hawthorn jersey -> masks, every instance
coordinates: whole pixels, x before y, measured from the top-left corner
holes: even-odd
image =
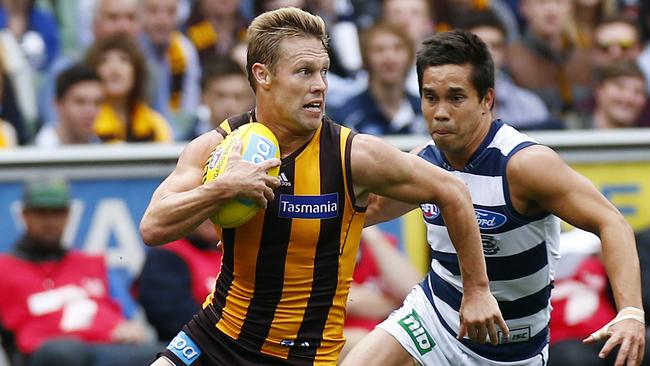
[[[514,209],[510,197],[506,169],[509,159],[520,150],[537,142],[497,119],[492,123],[488,135],[463,169],[454,170],[437,147],[431,142],[419,154],[424,159],[450,172],[464,181],[470,190],[477,220],[481,234],[491,292],[497,300],[503,316],[510,330],[510,339],[506,343],[495,346],[463,340],[462,344],[472,352],[493,361],[510,362],[525,360],[540,354],[548,342],[550,313],[550,295],[557,261],[560,229],[558,219],[550,214],[543,214],[536,217],[523,216]],[[432,263],[428,276],[420,285],[430,302],[436,315],[446,331],[455,338],[459,328],[459,311],[462,295],[462,284],[458,259],[439,210],[434,204],[424,204],[422,209],[427,228],[427,238],[432,250]]]
[[[315,365],[334,364],[344,343],[343,330],[346,303],[365,215],[365,208],[356,206],[352,187],[350,164],[350,150],[354,132],[325,118],[311,140],[289,156],[282,159],[280,174],[281,185],[275,192],[275,198],[249,222],[236,228],[222,229],[223,253],[222,268],[214,291],[206,300],[204,307],[212,307],[218,319],[215,326],[242,347],[250,351],[274,356],[286,360],[289,365]],[[224,136],[241,125],[255,120],[254,111],[223,121],[217,129]]]

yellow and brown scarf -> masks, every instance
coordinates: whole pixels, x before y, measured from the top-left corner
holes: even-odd
[[[169,107],[172,112],[176,112],[180,109],[181,105],[183,81],[187,67],[187,57],[182,46],[182,36],[180,32],[174,32],[171,37],[171,41],[167,50],[167,59],[170,66],[171,77]]]

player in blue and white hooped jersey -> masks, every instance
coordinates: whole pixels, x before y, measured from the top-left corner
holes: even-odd
[[[343,362],[343,366],[362,365],[430,365],[544,365],[548,362],[548,325],[551,314],[550,297],[558,254],[560,225],[558,217],[573,225],[598,234],[602,242],[604,260],[620,315],[585,341],[607,340],[601,351],[603,357],[620,345],[616,365],[637,365],[643,357],[645,331],[641,298],[639,264],[632,230],[618,211],[597,190],[590,182],[568,167],[554,152],[492,116],[494,100],[494,68],[488,49],[479,38],[465,30],[435,34],[425,42],[416,59],[423,111],[433,141],[413,152],[427,161],[451,172],[464,181],[470,190],[477,220],[482,236],[490,289],[498,303],[510,334],[498,330],[498,344],[489,344],[485,330],[465,329],[462,322],[462,299],[471,289],[462,286],[459,257],[449,239],[449,233],[439,209],[434,203],[421,205],[422,213],[427,226],[427,238],[432,250],[431,268],[425,279],[413,289],[402,306],[357,345]],[[391,219],[411,210],[413,205],[375,197],[368,211],[367,224]]]

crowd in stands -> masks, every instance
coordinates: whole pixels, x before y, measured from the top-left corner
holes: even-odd
[[[4,1],[0,4],[0,148],[21,145],[53,146],[62,143],[166,142],[190,140],[231,114],[252,107],[252,93],[240,79],[246,76],[246,26],[258,13],[283,6],[299,6],[321,15],[327,23],[331,41],[331,61],[327,113],[333,119],[356,130],[377,135],[427,133],[419,107],[414,57],[422,40],[433,33],[462,27],[478,34],[491,48],[497,71],[496,116],[521,129],[582,129],[650,126],[650,109],[648,100],[650,69],[650,5],[645,1],[596,0],[568,0],[546,1],[524,0],[193,0],[53,0]],[[62,96],[59,89],[67,89],[66,72],[83,66],[95,70],[101,85],[100,107],[83,110],[88,118],[93,110],[92,136],[76,139],[63,110],[72,106],[74,95]]]
[[[415,56],[421,42],[433,33],[461,27],[475,33],[488,45],[496,66],[496,116],[520,130],[606,129],[650,126],[650,0],[141,0],[1,0],[0,5],[0,149],[27,146],[56,148],[62,145],[142,142],[165,143],[188,141],[219,125],[224,119],[254,107],[254,97],[246,71],[246,27],[256,14],[284,6],[298,6],[323,16],[331,36],[327,116],[359,132],[378,135],[427,134],[421,110]],[[0,266],[18,268],[0,282],[0,294],[13,293],[12,297],[0,296],[0,328],[4,350],[15,364],[101,365],[102,354],[124,355],[113,364],[146,364],[199,308],[212,289],[221,255],[212,226],[208,221],[188,237],[151,252],[133,291],[146,313],[149,330],[123,316],[110,294],[103,259],[65,249],[60,233],[67,220],[70,191],[63,181],[44,184],[27,184],[23,198],[26,232],[11,253],[0,255]],[[390,238],[375,230],[365,231],[350,297],[347,348],[398,306],[420,275],[401,255]],[[601,302],[581,329],[577,323],[553,325],[568,329],[552,340],[556,355],[575,356],[571,363],[580,364],[598,352],[590,348],[584,357],[561,342],[585,336],[616,315],[598,256],[588,256],[568,280],[590,287]],[[644,276],[649,278],[650,238],[647,231],[637,236]],[[555,306],[564,310],[570,306],[561,296]],[[605,281],[599,285],[589,281],[597,277]],[[59,306],[44,305],[53,298]],[[90,273],[77,273],[81,267]]]

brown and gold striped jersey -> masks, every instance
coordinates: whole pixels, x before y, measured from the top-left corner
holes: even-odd
[[[365,215],[365,208],[355,206],[350,167],[350,150],[354,132],[325,118],[311,140],[291,155],[282,159],[280,174],[281,185],[275,192],[275,198],[251,220],[240,227],[222,230],[223,252],[222,268],[214,291],[203,306],[211,304],[220,318],[215,326],[247,349],[285,359],[292,365],[334,365],[344,342],[343,331],[346,303]],[[255,120],[254,111],[223,121],[217,130],[224,135],[244,124]]]

